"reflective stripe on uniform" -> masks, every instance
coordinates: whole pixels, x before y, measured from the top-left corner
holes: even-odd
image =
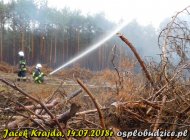
[[[24,62],[19,63],[22,65],[26,65],[26,63]]]
[[[45,73],[42,73],[38,76],[42,77],[44,74]]]
[[[27,70],[26,67],[26,63],[20,63],[20,70],[22,71],[26,71]]]

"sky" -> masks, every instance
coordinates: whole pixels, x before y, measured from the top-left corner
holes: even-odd
[[[170,18],[174,15],[179,11],[190,5],[190,0],[48,0],[48,5],[55,8],[61,9],[65,7],[65,6],[70,8],[72,10],[81,10],[82,14],[93,14],[101,12],[105,13],[106,18],[117,23],[122,19],[125,21],[129,22],[135,19],[142,25],[147,25],[151,24],[156,28],[158,28],[160,24],[164,19],[169,17]]]

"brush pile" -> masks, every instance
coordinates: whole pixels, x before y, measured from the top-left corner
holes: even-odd
[[[158,130],[174,132],[185,132],[190,130],[190,74],[189,72],[190,64],[188,60],[188,51],[190,48],[189,36],[190,36],[189,28],[190,26],[180,20],[179,15],[182,13],[187,12],[189,17],[188,7],[175,15],[170,23],[161,32],[159,38],[159,43],[162,48],[162,59],[161,63],[151,61],[146,63],[144,62],[131,42],[126,37],[119,33],[118,34],[119,38],[130,48],[134,55],[142,70],[142,73],[135,74],[131,69],[132,63],[130,66],[130,71],[125,72],[127,68],[121,66],[115,63],[116,56],[115,51],[117,47],[114,46],[113,51],[113,58],[111,61],[114,67],[114,71],[104,71],[102,77],[99,73],[99,80],[96,75],[87,70],[77,68],[69,69],[58,76],[64,79],[75,79],[77,76],[77,88],[70,93],[66,90],[64,84],[62,84],[47,98],[40,99],[29,94],[10,81],[0,78],[2,84],[0,89],[1,97],[0,111],[1,115],[1,128],[9,128],[10,130],[33,129],[43,130],[56,129],[65,134],[69,129],[73,130],[88,129],[107,129],[115,131],[115,136],[104,138],[96,137],[90,139],[118,139],[116,135],[117,131],[143,131],[147,129],[151,132],[154,132]],[[101,88],[92,89],[81,81],[80,79],[95,83],[106,83],[112,86],[113,88],[109,90]],[[158,137],[148,136],[146,137],[130,137],[130,139],[150,139],[177,139],[177,136],[173,137],[157,136]],[[66,137],[65,135],[64,139],[86,139],[74,136]],[[190,134],[186,133],[185,137],[179,137],[186,140],[190,139]],[[177,56],[178,59],[174,62],[173,56]],[[48,139],[57,139],[52,137]]]

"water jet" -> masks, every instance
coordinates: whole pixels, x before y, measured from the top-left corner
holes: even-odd
[[[107,41],[118,32],[123,28],[126,26],[127,22],[123,22],[123,23],[117,26],[117,28],[116,28],[109,34],[104,38],[97,43],[91,46],[86,50],[80,54],[70,60],[56,69],[54,70],[50,73],[48,74],[51,75],[68,66],[74,62],[78,60],[88,54],[94,50],[98,48],[104,43]]]

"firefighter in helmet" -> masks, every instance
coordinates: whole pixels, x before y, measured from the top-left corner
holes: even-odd
[[[19,54],[19,66],[18,75],[18,79],[16,80],[20,81],[21,80],[26,81],[26,69],[27,71],[26,66],[26,60],[24,58],[24,52],[23,51],[19,51],[18,56]]]
[[[33,73],[33,78],[35,82],[36,83],[40,84],[44,82],[44,78],[45,74],[42,72],[41,71],[42,65],[41,64],[37,64]]]

